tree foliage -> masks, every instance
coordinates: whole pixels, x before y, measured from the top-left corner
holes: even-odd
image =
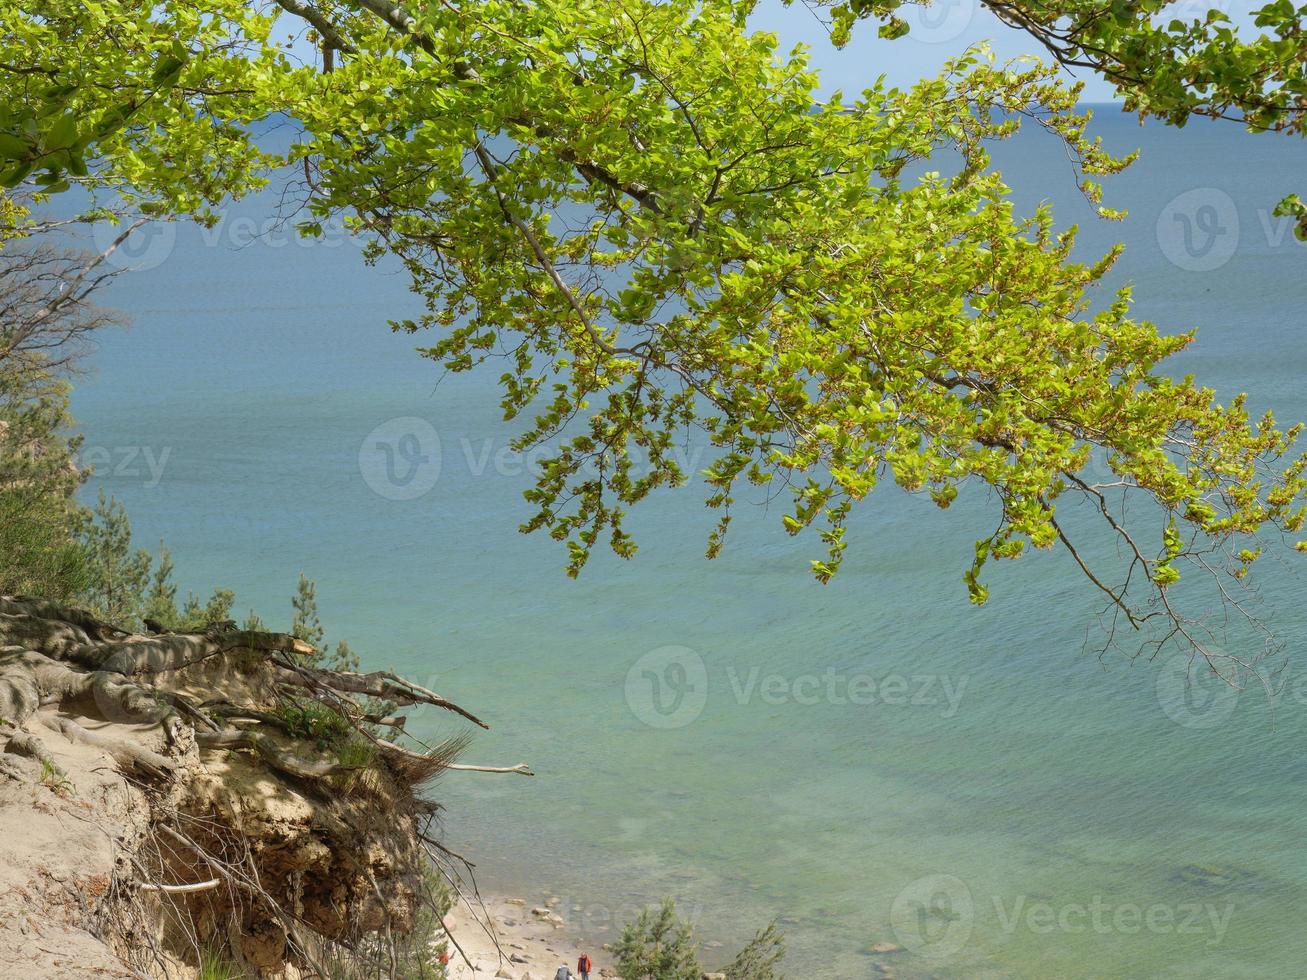
[[[1301,132],[1307,103],[1307,66],[1301,58],[1306,10],[1287,0],[1274,0],[1250,11],[1252,26],[1244,30],[1223,7],[1161,0],[1106,5],[1092,0],[980,0],[981,4],[1007,25],[1032,35],[1058,63],[1071,68],[1092,70],[1114,84],[1127,109],[1181,126],[1193,115],[1239,119],[1254,129]],[[898,15],[907,0],[836,0],[811,6],[832,8],[835,44],[846,44],[855,21],[866,18],[881,21],[881,36],[900,37],[907,33],[907,23]]]
[[[100,257],[59,248],[49,242],[49,229],[31,218],[25,201],[0,193],[0,594],[40,593],[57,600],[68,600],[86,591],[92,580],[78,532],[83,513],[74,496],[86,475],[75,464],[80,444],[68,408],[69,374],[92,332],[117,321],[93,303],[92,294],[104,280]]]
[[[1230,15],[1229,5],[1211,6],[1168,0],[1107,4],[1097,0],[980,0],[980,4],[1006,25],[1031,35],[1056,62],[1074,71],[1089,70],[1112,82],[1126,110],[1182,127],[1193,116],[1241,121],[1253,132],[1279,132],[1302,136],[1307,115],[1307,6],[1297,6],[1289,0],[1277,0],[1249,10],[1246,24]],[[863,19],[879,20],[881,37],[904,37],[910,25],[900,16],[906,0],[800,0],[813,9],[830,7],[832,38],[838,46],[848,43],[855,23]],[[1307,238],[1307,206],[1294,194],[1280,202],[1276,213],[1297,216],[1297,237]]]
[[[321,625],[317,609],[316,592],[316,584],[309,580],[301,571],[296,594],[292,599],[292,607],[294,612],[290,634],[308,643],[316,648],[322,649],[325,638],[325,631]]]
[[[666,899],[658,909],[645,908],[636,919],[625,926],[620,940],[614,949],[620,975],[627,980],[697,980],[705,974],[697,958],[697,946],[691,926],[676,914],[674,901]],[[780,980],[779,964],[785,955],[783,938],[773,922],[758,933],[723,970],[727,980]]]
[[[784,530],[821,538],[813,573],[826,582],[844,559],[852,508],[886,482],[948,506],[968,485],[989,491],[995,511],[963,576],[972,602],[986,601],[985,565],[1036,548],[1065,547],[1106,600],[1114,622],[1161,626],[1153,642],[1203,639],[1173,596],[1183,570],[1212,573],[1223,596],[1263,552],[1258,535],[1298,534],[1304,525],[1304,460],[1292,450],[1297,433],[1166,370],[1193,333],[1167,334],[1131,315],[1129,290],[1102,298],[1094,291],[1117,254],[1087,265],[1071,259],[1075,229],[1059,230],[1048,208],[1019,216],[985,146],[1034,125],[1067,147],[1083,191],[1108,219],[1098,180],[1125,167],[1086,134],[1090,119],[1052,67],[996,63],[981,49],[951,61],[940,76],[901,90],[869,78],[865,90],[821,98],[805,52],[747,27],[748,0],[599,0],[425,4],[410,10],[379,0],[163,3],[38,0],[0,21],[0,65],[30,64],[22,73],[0,67],[0,86],[26,93],[32,74],[70,86],[69,103],[89,117],[126,92],[139,106],[92,146],[85,186],[123,191],[147,211],[211,218],[214,204],[276,175],[297,182],[308,236],[340,217],[369,241],[370,256],[401,259],[428,311],[396,328],[435,336],[422,352],[454,372],[500,363],[505,418],[526,420],[515,446],[547,453],[523,527],[564,542],[572,575],[602,543],[625,558],[635,553],[625,513],[655,490],[688,482],[672,450],[683,438],[705,438],[717,451],[706,471],[706,503],[721,516],[706,550],[720,552],[740,493],[787,499]],[[1272,4],[1259,16],[1269,40],[1229,40],[1219,14],[1192,28],[1153,22],[1166,3],[1110,8],[1072,3],[991,5],[1069,64],[1084,62],[1120,85],[1132,107],[1180,124],[1192,113],[1243,114],[1254,127],[1297,130],[1302,48],[1293,9]],[[1102,568],[1066,515],[1080,503],[1126,559]],[[250,123],[289,118],[299,137],[281,157],[257,146]],[[837,6],[837,23],[895,16],[893,2]],[[319,46],[321,65],[300,63],[280,40],[288,29]],[[1108,479],[1088,465],[1106,459]]]
[[[66,383],[42,370],[10,371],[0,362],[0,594],[42,593],[63,601],[81,593],[89,583],[83,554],[74,530],[78,509],[73,494],[82,480],[72,464],[77,441],[70,433]]]
[[[737,955],[724,971],[726,980],[780,980],[779,965],[785,955],[783,937],[773,922],[758,933]]]
[[[326,637],[326,632],[319,619],[316,594],[316,584],[301,572],[296,594],[292,599],[293,616],[290,634],[310,644],[319,652],[315,661],[335,670],[356,672],[361,664],[346,640],[339,641],[331,652]]]
[[[84,517],[81,532],[91,584],[83,598],[89,611],[100,619],[132,629],[140,625],[148,601],[156,613],[173,620],[179,618],[160,608],[160,599],[167,586],[151,576],[152,557],[146,549],[134,547],[130,520],[122,504],[101,491],[96,506]],[[167,563],[162,570],[170,571],[172,562],[165,555]]]
[[[676,916],[674,903],[667,898],[657,910],[645,908],[635,922],[627,924],[614,951],[620,976],[634,980],[698,980],[702,972],[697,960],[692,928]]]

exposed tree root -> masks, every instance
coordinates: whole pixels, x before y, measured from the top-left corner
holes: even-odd
[[[402,934],[412,926],[431,839],[420,827],[437,808],[416,792],[446,770],[532,774],[529,766],[470,766],[455,762],[470,740],[465,731],[419,751],[395,743],[407,721],[387,706],[433,705],[484,728],[482,719],[437,693],[387,671],[364,673],[327,670],[313,663],[314,648],[291,636],[215,627],[191,633],[134,634],[78,610],[34,598],[0,597],[0,776],[23,780],[25,770],[6,753],[30,756],[62,788],[67,780],[44,740],[27,729],[35,717],[64,739],[106,753],[150,810],[151,836],[125,853],[124,873],[105,899],[107,931],[117,936],[122,954],[141,975],[168,976],[172,964],[196,961],[201,951],[220,944],[256,974],[288,962],[329,976],[324,956],[369,955],[382,973],[395,965]]]
[[[69,718],[51,719],[50,726],[73,741],[103,749],[122,767],[135,769],[157,778],[164,777],[177,767],[177,761],[152,751],[142,745],[119,739],[109,738],[87,730]]]
[[[402,706],[420,704],[426,704],[451,710],[485,729],[490,728],[486,723],[467,710],[428,690],[390,672],[378,671],[365,674],[330,671],[283,662],[286,681],[317,691],[324,689],[339,693],[369,696],[389,701]]]
[[[433,759],[441,759],[440,770],[450,770],[508,774],[535,775],[528,764],[522,763],[507,767],[495,767],[461,764],[451,760],[466,747],[466,741],[455,746],[437,747],[424,753],[417,753],[390,742],[381,741],[377,743],[391,765],[405,765],[419,768]]]
[[[217,887],[222,883],[215,878],[204,882],[199,882],[192,884],[181,884],[171,885],[146,882],[138,886],[143,891],[152,891],[170,894],[187,894],[210,890]]]
[[[401,705],[427,704],[449,710],[484,728],[487,724],[456,703],[390,672],[357,673],[332,671],[301,662],[315,652],[311,646],[289,635],[235,630],[217,630],[144,636],[131,634],[82,612],[38,599],[0,597],[0,718],[18,731],[42,705],[59,704],[90,693],[106,720],[161,725],[171,746],[186,742],[196,725],[202,729],[197,740],[205,748],[250,749],[283,773],[304,778],[324,779],[352,768],[299,757],[258,732],[224,726],[222,719],[235,719],[287,729],[274,713],[253,705],[216,704],[212,712],[177,692],[146,685],[162,676],[216,663],[250,675],[270,666],[272,681],[300,689],[339,713],[358,729],[369,723],[402,726],[405,720],[370,715],[349,696],[369,696]],[[116,745],[114,752],[131,765],[145,765],[158,773],[167,770],[157,753],[140,754]],[[68,736],[88,741],[93,735],[70,721],[60,729]]]
[[[25,732],[16,729],[8,725],[0,726],[0,736],[7,736],[6,751],[32,758],[40,762],[56,780],[65,780],[68,776],[57,763],[43,743],[37,738]],[[12,778],[21,778],[14,769],[8,768],[5,773]]]
[[[196,740],[203,748],[225,748],[229,749],[248,748],[255,750],[262,759],[277,771],[293,776],[306,779],[321,779],[354,771],[358,767],[324,761],[312,761],[300,759],[282,747],[274,743],[269,735],[249,730],[227,729],[217,732],[197,733]]]

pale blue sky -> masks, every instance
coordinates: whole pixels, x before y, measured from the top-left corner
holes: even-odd
[[[778,34],[785,51],[798,42],[810,46],[812,64],[820,70],[825,90],[840,89],[851,94],[858,92],[884,73],[892,84],[907,85],[937,72],[945,60],[963,52],[968,46],[987,40],[1002,61],[1022,55],[1045,55],[1042,47],[1026,34],[1006,26],[976,0],[936,0],[929,7],[909,4],[901,8],[901,16],[911,24],[910,35],[891,42],[878,38],[876,22],[863,22],[855,27],[853,38],[844,50],[836,50],[814,14],[798,2],[786,8],[777,0],[761,3],[750,22],[757,28]],[[1078,78],[1086,83],[1082,99],[1091,102],[1112,100],[1112,87],[1093,74],[1083,72]]]

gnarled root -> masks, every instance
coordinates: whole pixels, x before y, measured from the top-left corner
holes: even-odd
[[[170,964],[192,963],[197,949],[218,945],[253,972],[274,972],[287,962],[330,976],[330,963],[318,956],[386,952],[371,975],[393,975],[397,937],[412,926],[426,860],[420,826],[438,810],[418,789],[447,770],[530,774],[529,766],[483,767],[456,763],[471,736],[463,732],[418,751],[390,740],[405,731],[406,718],[390,706],[432,705],[484,728],[486,723],[451,700],[393,673],[333,671],[314,664],[314,648],[290,635],[240,631],[227,624],[187,633],[133,634],[82,612],[37,599],[0,597],[0,747],[0,777],[32,778],[17,753],[38,759],[59,793],[70,785],[43,740],[25,730],[35,717],[70,742],[91,746],[112,759],[135,801],[143,828],[133,844],[119,843],[125,859],[102,906],[106,922],[119,915],[117,950],[145,974],[169,975]],[[107,770],[98,757],[72,752],[60,756],[79,780]],[[88,811],[93,795],[67,803]]]
[[[56,762],[45,745],[37,737],[8,725],[2,725],[0,729],[0,735],[7,738],[5,751],[34,759],[41,763],[51,779],[60,784],[67,780],[67,774]],[[22,773],[7,762],[3,767],[4,774],[10,778],[21,781]]]
[[[490,728],[486,723],[462,707],[429,690],[388,671],[378,671],[367,673],[332,671],[281,661],[282,679],[287,683],[320,692],[326,690],[338,693],[368,696],[386,700],[402,706],[420,704],[426,704],[452,711],[485,729]]]
[[[297,751],[285,745],[305,733],[292,730],[276,705],[234,704],[224,699],[198,704],[179,691],[161,686],[172,678],[185,678],[188,671],[221,666],[249,678],[262,677],[251,689],[298,691],[339,715],[358,736],[378,747],[378,756],[405,784],[414,785],[447,768],[531,774],[525,764],[506,768],[453,765],[456,746],[449,742],[423,754],[404,749],[375,735],[376,728],[404,729],[404,717],[371,712],[356,698],[374,698],[396,705],[432,705],[452,712],[485,729],[487,723],[449,699],[386,670],[367,673],[328,670],[305,662],[315,649],[291,635],[246,631],[220,626],[196,632],[137,635],[98,620],[86,612],[27,597],[0,597],[0,718],[17,730],[41,707],[92,695],[100,715],[108,721],[162,726],[173,754],[184,752],[193,739],[203,748],[253,752],[277,772],[303,779],[325,779],[357,768],[323,756],[319,750]],[[95,734],[66,717],[55,725],[66,737],[105,749],[122,765],[157,777],[173,772],[177,764],[160,753]],[[279,737],[273,739],[249,725],[277,728]]]
[[[61,733],[71,741],[96,747],[108,753],[123,769],[134,769],[158,778],[164,777],[177,768],[177,762],[135,743],[104,736],[86,729],[66,717],[48,721],[49,727]]]
[[[322,779],[351,772],[359,767],[324,761],[314,761],[300,758],[275,742],[269,735],[249,730],[228,728],[217,732],[202,732],[196,734],[196,741],[201,747],[232,749],[248,748],[254,750],[269,766],[278,771],[298,778],[311,779]]]

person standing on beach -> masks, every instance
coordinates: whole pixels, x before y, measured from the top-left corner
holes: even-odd
[[[591,960],[587,953],[582,953],[578,960],[577,967],[577,971],[581,980],[589,980],[589,975],[593,967]]]

